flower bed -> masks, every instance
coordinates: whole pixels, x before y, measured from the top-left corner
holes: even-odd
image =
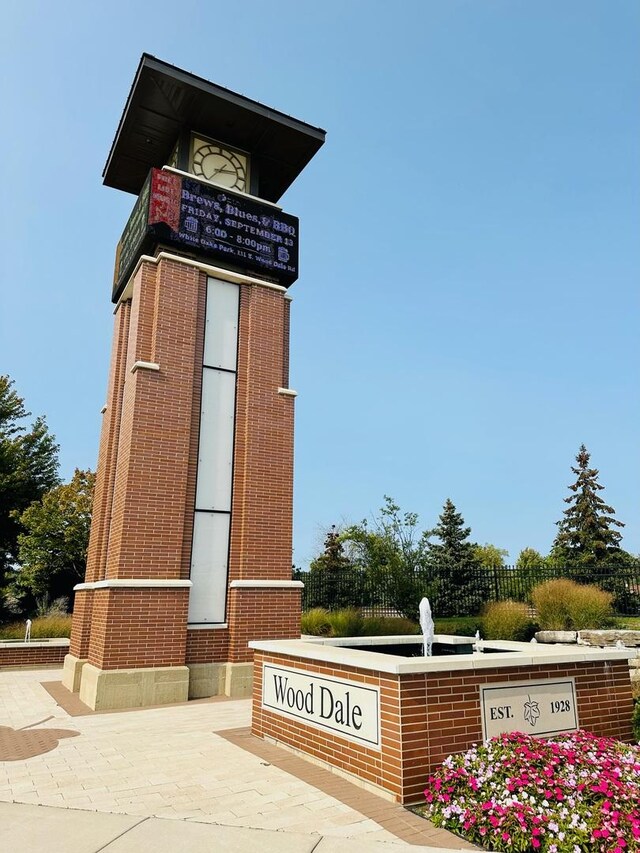
[[[521,733],[504,734],[444,761],[441,770],[429,778],[425,794],[428,805],[420,811],[436,825],[457,833],[469,841],[494,851],[529,851],[537,853],[583,853],[587,851],[610,851],[617,853],[640,851],[640,747],[629,746],[617,741],[580,731],[546,740],[536,739]]]

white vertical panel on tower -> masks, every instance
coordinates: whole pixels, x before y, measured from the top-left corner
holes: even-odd
[[[190,578],[191,583],[188,624],[222,624],[225,620],[232,490],[239,298],[239,285],[209,277],[207,288],[202,387],[196,494]]]
[[[235,374],[205,367],[203,371],[201,415],[196,498],[196,510],[230,511],[233,457],[233,440],[235,413]]]
[[[236,371],[239,297],[239,285],[214,279],[208,279],[205,331],[204,355],[203,362],[205,366],[221,368],[232,371]]]
[[[228,545],[230,522],[230,514],[224,513],[195,512],[191,569],[191,579],[193,585],[190,591],[188,621],[193,624],[212,623],[220,623],[225,621],[226,590],[228,565]]]

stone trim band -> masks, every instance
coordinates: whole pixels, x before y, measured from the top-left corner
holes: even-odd
[[[239,284],[254,285],[281,292],[286,293],[286,288],[278,284],[218,267],[168,252],[162,250],[157,256],[141,255],[114,309],[114,314],[120,304],[131,299],[132,293],[132,282],[140,267],[143,262],[158,264],[160,260],[169,260],[184,265],[194,267],[204,272],[211,277]]]
[[[230,588],[286,588],[290,589],[303,588],[305,583],[299,581],[258,580],[235,580],[230,583]]]
[[[74,591],[78,591],[115,588],[190,588],[193,583],[189,580],[138,579],[109,579],[94,582],[80,583],[73,587]]]
[[[159,371],[160,369],[159,364],[150,362],[142,361],[136,361],[131,368],[131,373],[135,373],[137,370],[142,369],[154,371]]]

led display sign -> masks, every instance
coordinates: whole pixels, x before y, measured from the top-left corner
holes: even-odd
[[[220,261],[237,269],[262,273],[288,287],[298,278],[298,244],[299,220],[274,207],[240,194],[169,171],[153,168],[149,174],[117,247],[113,295],[114,302],[118,299],[141,254],[152,251],[159,245],[174,247],[190,255]]]

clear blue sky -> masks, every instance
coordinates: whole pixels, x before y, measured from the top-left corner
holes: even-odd
[[[302,222],[301,278],[292,288],[292,385],[296,390],[295,563],[306,566],[330,525],[369,517],[388,494],[432,528],[447,496],[463,514],[475,540],[508,548],[513,561],[525,545],[548,551],[573,478],[570,468],[581,441],[587,445],[618,518],[625,522],[623,547],[640,552],[640,411],[638,341],[640,318],[640,4],[635,0],[362,0],[206,2],[24,2],[4,5],[0,45],[2,84],[0,372],[10,373],[33,414],[45,414],[61,446],[62,475],[95,466],[112,331],[110,296],[114,248],[135,199],[101,184],[102,171],[140,55],[145,51],[327,130],[327,143],[282,201]]]

